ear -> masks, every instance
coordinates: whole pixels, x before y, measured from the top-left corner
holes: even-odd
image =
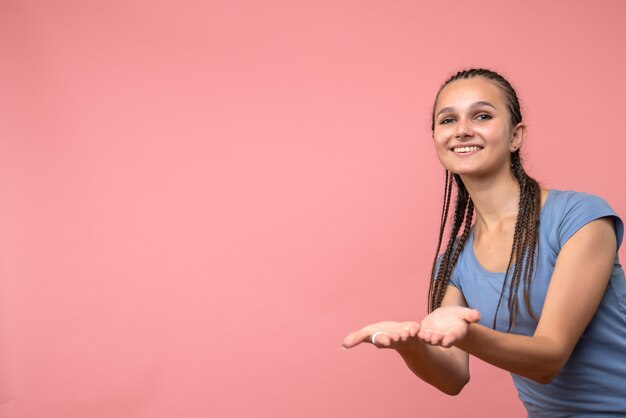
[[[526,125],[520,121],[514,128],[512,138],[509,146],[510,152],[514,152],[518,150],[522,145],[526,139],[527,131]]]

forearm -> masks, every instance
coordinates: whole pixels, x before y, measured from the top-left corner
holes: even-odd
[[[464,362],[460,357],[466,355],[463,353],[454,352],[459,349],[453,348],[448,348],[438,347],[429,345],[417,339],[415,339],[398,351],[408,367],[416,376],[445,393],[449,395],[455,395],[459,393],[464,386],[469,380],[469,373],[466,357]]]
[[[565,353],[559,344],[545,336],[536,336],[530,337],[499,332],[478,324],[470,324],[467,335],[454,345],[459,348],[497,367],[525,377],[540,383],[548,383],[557,375],[569,356],[570,352]]]

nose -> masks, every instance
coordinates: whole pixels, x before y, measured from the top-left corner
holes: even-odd
[[[459,139],[463,139],[464,138],[473,136],[473,132],[472,128],[471,123],[467,118],[461,118],[457,121],[456,128],[455,137]]]

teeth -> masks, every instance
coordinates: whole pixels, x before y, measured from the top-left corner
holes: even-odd
[[[476,151],[480,150],[481,148],[477,146],[473,146],[469,147],[457,147],[452,150],[456,153],[464,153]]]

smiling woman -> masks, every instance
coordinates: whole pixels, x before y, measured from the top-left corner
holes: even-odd
[[[342,343],[346,349],[364,342],[396,350],[415,374],[426,382],[451,395],[459,393],[469,380],[469,353],[510,372],[530,417],[550,417],[581,416],[589,417],[624,416],[626,405],[626,281],[616,253],[625,235],[622,221],[603,199],[585,193],[543,189],[524,170],[519,153],[527,133],[515,90],[502,76],[488,69],[470,69],[456,74],[446,81],[438,93],[434,104],[432,130],[437,155],[445,170],[444,204],[436,257],[433,264],[429,294],[429,314],[419,322],[380,322],[366,326],[348,335]],[[448,242],[440,255],[453,193],[456,197]]]

